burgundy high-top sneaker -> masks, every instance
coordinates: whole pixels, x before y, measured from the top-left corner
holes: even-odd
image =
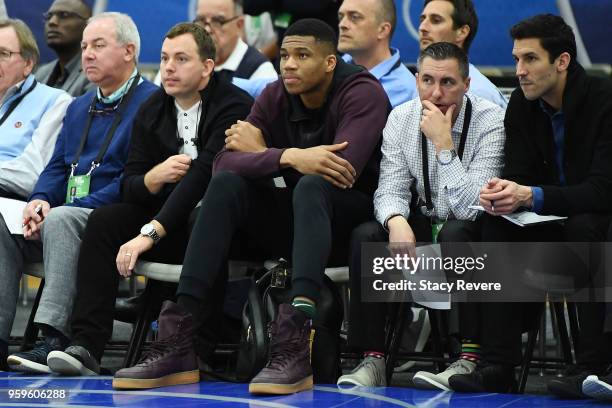
[[[303,313],[289,304],[280,304],[278,316],[275,321],[271,323],[271,334],[268,364],[254,377],[249,386],[249,392],[257,394],[290,394],[301,391],[313,389],[313,378],[310,360],[310,344],[311,320]]]
[[[158,337],[137,365],[116,371],[113,381],[112,387],[122,389],[143,389],[182,384],[198,383],[200,379],[197,359],[193,341],[194,330],[192,316],[174,302],[165,301],[158,319],[159,324]]]

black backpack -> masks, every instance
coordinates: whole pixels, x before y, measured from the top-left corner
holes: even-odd
[[[264,367],[268,359],[269,336],[268,325],[276,318],[279,303],[291,303],[291,271],[285,261],[281,260],[278,264],[254,282],[249,291],[248,298],[243,310],[242,319],[242,331],[236,369],[237,381],[248,382]],[[343,318],[343,310],[341,298],[336,285],[325,275],[315,318],[313,321],[314,337],[312,346],[311,361],[315,383],[335,384],[341,373],[340,360],[340,330]]]

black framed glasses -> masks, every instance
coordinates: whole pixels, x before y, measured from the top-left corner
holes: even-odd
[[[51,20],[54,16],[58,17],[59,20],[65,20],[73,18],[77,18],[79,19],[86,20],[87,18],[82,16],[77,13],[69,11],[50,11],[42,14],[43,19],[45,22]]]
[[[113,115],[117,110],[121,104],[125,94],[112,106],[108,106],[96,107],[96,106],[99,101],[98,97],[96,96],[93,101],[89,108],[88,113],[93,116],[104,116]]]
[[[104,107],[98,108],[94,106],[90,106],[89,111],[88,113],[95,116],[95,115],[102,116],[106,116],[114,114],[117,110],[120,104],[119,103],[111,107]]]
[[[13,51],[6,49],[0,49],[0,61],[4,62],[10,60],[13,54],[19,54],[20,56],[21,52],[19,51]]]
[[[216,16],[211,18],[204,16],[199,16],[192,22],[201,25],[204,27],[209,26],[213,30],[219,30],[225,25],[241,17],[241,15],[236,15],[228,19],[226,19],[220,16]]]

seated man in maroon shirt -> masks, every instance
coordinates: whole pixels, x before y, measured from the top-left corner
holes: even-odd
[[[310,363],[309,337],[325,267],[336,259],[346,265],[349,236],[354,227],[373,217],[372,194],[376,186],[380,153],[379,143],[389,110],[389,102],[383,89],[376,79],[363,68],[347,64],[336,58],[335,35],[331,28],[320,20],[306,19],[294,23],[287,31],[280,50],[282,79],[269,85],[256,101],[246,122],[240,121],[226,131],[226,146],[215,159],[213,174],[189,242],[177,294],[177,305],[167,301],[159,319],[159,333],[166,333],[153,348],[164,348],[168,352],[116,373],[114,383],[127,388],[149,388],[161,378],[177,377],[198,367],[191,333],[197,331],[214,350],[216,323],[221,311],[227,278],[227,260],[254,249],[263,257],[284,257],[292,261],[292,304],[280,304],[277,320],[271,326],[270,359],[264,369],[252,380],[249,390],[254,393],[287,394],[312,388],[312,371]],[[204,362],[209,357],[202,354],[203,347],[197,347]]]

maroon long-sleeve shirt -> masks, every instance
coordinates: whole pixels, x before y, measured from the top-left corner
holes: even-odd
[[[305,107],[298,95],[291,95],[285,90],[282,79],[270,84],[256,100],[247,121],[262,131],[268,149],[262,153],[251,153],[222,150],[215,159],[213,172],[230,171],[252,179],[283,176],[289,186],[295,185],[301,174],[294,169],[280,169],[280,158],[286,148],[308,148],[314,146],[348,142],[347,148],[335,154],[350,162],[357,172],[358,178],[354,188],[371,194],[376,188],[380,158],[380,141],[390,108],[388,98],[379,82],[363,68],[347,64],[339,59],[325,104],[320,109],[310,110]]]

